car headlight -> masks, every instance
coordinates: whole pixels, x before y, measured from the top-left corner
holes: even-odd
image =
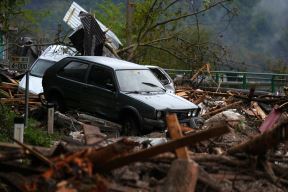
[[[195,109],[192,114],[193,117],[196,117],[198,114],[198,109]]]
[[[196,110],[192,110],[188,112],[187,116],[190,117],[194,117],[198,116],[198,109],[194,109]]]

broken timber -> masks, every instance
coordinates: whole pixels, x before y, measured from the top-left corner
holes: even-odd
[[[116,158],[109,161],[102,166],[101,165],[101,170],[104,171],[115,169],[131,163],[133,162],[142,161],[164,152],[174,151],[175,149],[180,148],[186,146],[191,146],[201,141],[206,140],[212,137],[217,137],[227,133],[230,131],[228,126],[226,124],[224,125],[215,124],[216,126],[211,128],[207,130],[201,131],[198,132],[182,138],[173,140],[166,143],[137,152],[132,153],[127,155]]]
[[[182,147],[175,150],[176,154],[176,155],[179,159],[174,161],[172,164],[167,176],[167,178],[164,184],[161,189],[161,191],[172,192],[176,191],[187,192],[194,192],[196,187],[198,176],[198,164],[191,160],[188,152],[188,148],[186,147]],[[168,114],[166,117],[167,125],[170,137],[173,139],[179,139],[183,137],[181,127],[178,121],[176,114],[175,113],[173,114]],[[179,178],[178,175],[183,175]]]
[[[268,130],[262,134],[257,136],[250,140],[242,143],[229,149],[227,152],[229,154],[241,153],[243,152],[256,155],[265,153],[268,149],[270,149],[274,147],[282,141],[288,138],[288,119],[287,115],[283,115],[282,119],[277,123],[269,130]]]

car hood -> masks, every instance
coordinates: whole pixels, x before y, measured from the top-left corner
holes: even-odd
[[[153,107],[157,110],[187,110],[197,108],[199,107],[185,99],[174,94],[169,93],[153,94],[136,94],[132,93],[130,94],[126,94],[133,98],[149,105]]]
[[[42,77],[38,77],[30,75],[29,78],[29,92],[30,92],[34,94],[39,94],[43,92],[42,81]],[[20,88],[18,89],[25,90],[26,88],[26,74],[21,80],[18,87]]]

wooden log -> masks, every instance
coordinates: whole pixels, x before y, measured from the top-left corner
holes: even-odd
[[[162,191],[181,191],[194,192],[195,190],[198,177],[198,164],[193,161],[190,158],[187,147],[183,147],[175,150],[176,154],[176,156],[180,159],[187,160],[185,161],[179,161],[173,162],[168,174],[168,178],[166,183]],[[169,133],[170,137],[173,139],[179,139],[183,137],[182,132],[182,130],[178,120],[177,116],[174,112],[173,114],[167,114],[166,118],[167,126]],[[175,181],[174,176],[179,174],[183,174],[184,179],[176,179]]]
[[[198,175],[198,166],[194,166],[194,163],[186,160],[180,159],[176,159],[178,160],[173,161],[166,178],[164,184],[161,186],[159,191],[172,192],[194,192],[196,187],[196,183]]]
[[[190,158],[197,162],[197,163],[210,162],[214,162],[220,164],[224,164],[229,166],[238,167],[249,167],[250,165],[248,160],[240,160],[234,157],[230,156],[221,155],[205,154],[196,154],[190,153]]]
[[[228,154],[243,153],[243,152],[255,155],[263,154],[264,153],[269,149],[273,148],[274,147],[282,141],[287,139],[288,137],[288,117],[285,115],[283,115],[279,122],[275,124],[274,125],[273,127],[260,135],[258,135],[251,139],[242,143],[231,148],[227,151]]]
[[[103,141],[103,140],[106,136],[105,134],[101,133],[100,129],[98,127],[91,125],[83,124],[82,127],[84,132],[85,140],[85,141],[87,145],[91,145],[96,144],[102,141]]]
[[[52,161],[55,166],[52,167],[44,172],[42,175],[47,181],[52,178],[56,175],[60,178],[68,174],[72,174],[67,169],[67,164],[75,164],[82,168],[82,172],[84,172],[90,176],[92,176],[92,164],[95,170],[99,170],[103,164],[110,160],[131,152],[135,147],[140,144],[126,139],[123,139],[119,141],[105,147],[98,149],[89,148],[77,151],[71,154],[68,154],[64,156],[59,156],[53,159]],[[81,174],[81,171],[78,172]]]
[[[264,119],[268,116],[266,114],[258,104],[257,102],[251,102],[252,105],[256,111],[258,116],[263,120],[266,120]]]
[[[219,113],[228,109],[235,108],[233,107],[239,106],[244,102],[242,101],[238,101],[233,103],[232,103],[219,109],[217,109],[213,111],[203,114],[202,117],[204,118],[215,115],[215,114]]]
[[[8,143],[6,143],[0,142],[0,147],[1,151],[8,151],[15,150],[19,150],[23,151],[23,148],[20,146],[16,144]],[[50,148],[35,146],[27,145],[31,148],[38,151],[39,152],[45,156],[50,156],[52,154],[52,150]]]
[[[167,114],[166,118],[167,126],[169,134],[172,139],[178,139],[183,137],[180,124],[179,123],[176,115],[175,113],[173,114]],[[190,160],[187,147],[183,147],[175,150],[176,154],[177,157],[183,159]]]
[[[203,102],[207,96],[206,96],[204,93],[201,97],[193,101],[194,104],[197,105]]]
[[[167,142],[167,143],[159,145],[137,152],[132,153],[118,158],[116,158],[106,163],[106,164],[102,166],[102,170],[111,170],[129,164],[133,162],[142,161],[144,160],[165,152],[173,151],[178,148],[180,148],[186,146],[192,146],[201,141],[206,140],[212,137],[217,137],[227,133],[230,131],[228,126],[225,124],[219,125],[221,124],[213,124],[218,126],[214,127],[211,127],[210,129],[198,132],[179,139],[176,139],[172,141]]]
[[[77,131],[81,130],[84,123],[81,122],[75,119],[76,118],[69,117],[57,111],[56,111],[54,115],[55,124],[59,124],[63,127],[68,127],[73,131]]]
[[[10,139],[12,140],[24,149],[26,150],[38,159],[45,163],[46,164],[50,166],[54,166],[53,162],[38,151],[37,151],[25,144],[24,144],[13,138]]]
[[[200,166],[199,169],[199,174],[198,178],[199,182],[200,182],[206,185],[210,188],[213,190],[211,191],[220,192],[222,191],[221,187],[218,183],[216,179],[211,176]]]
[[[102,132],[107,133],[105,132],[110,132],[114,133],[115,137],[118,137],[120,134],[121,129],[121,125],[118,124],[107,120],[96,117],[90,115],[84,114],[79,114],[79,120],[88,124],[90,124],[99,127]]]

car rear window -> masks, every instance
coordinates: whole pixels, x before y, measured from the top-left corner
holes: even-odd
[[[55,61],[44,60],[42,59],[38,59],[34,65],[32,67],[30,74],[34,76],[41,77],[43,77],[44,74],[47,69],[56,63]]]

